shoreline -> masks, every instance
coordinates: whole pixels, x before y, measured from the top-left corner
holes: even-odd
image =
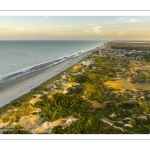
[[[29,70],[28,68],[26,69],[22,69],[26,71],[20,71],[22,70],[15,72],[17,73],[11,73],[10,75],[6,75],[6,77],[2,78],[1,83],[0,81],[0,86],[2,84],[18,78],[34,72],[36,72],[40,70],[42,70],[51,66],[61,62],[64,61],[64,58],[60,59],[59,59],[43,63],[37,65],[32,67],[29,67]]]
[[[35,60],[33,59],[34,60],[33,63],[27,64],[25,61],[21,62],[21,64],[19,68],[16,68],[17,65],[14,65],[13,61],[11,62],[13,67],[10,70],[9,66],[6,65],[2,63],[2,68],[0,76],[0,84],[7,82],[11,80],[13,80],[21,76],[23,76],[32,72],[34,72],[41,69],[41,70],[47,67],[49,67],[56,64],[61,62],[69,58],[76,57],[81,54],[89,51],[97,47],[99,47],[103,45],[104,41],[99,41],[99,44],[97,43],[96,42],[94,46],[90,46],[83,48],[77,49],[77,51],[74,51],[70,53],[67,52],[67,55],[65,51],[65,53],[61,53],[56,56],[47,58],[48,57],[43,57],[43,60],[41,61],[34,62]],[[32,60],[29,53],[29,59],[27,56],[27,60],[32,61]],[[21,65],[24,64],[23,66]],[[67,50],[67,47],[66,48]]]
[[[94,52],[98,51],[99,49],[104,47],[106,44],[105,42],[102,46],[98,47],[74,57],[69,57],[65,60],[61,62],[55,64],[48,67],[43,68],[45,69],[40,69],[36,71],[32,72],[29,73],[12,80],[0,84],[0,107],[2,107],[17,98],[29,92],[34,88],[51,78],[62,72],[67,69],[79,62],[86,58]]]
[[[25,75],[29,74],[33,72],[38,72],[36,71],[42,70],[44,69],[60,63],[66,60],[67,59],[77,57],[80,55],[84,54],[82,53],[87,53],[85,52],[79,52],[79,53],[64,57],[56,59],[56,60],[49,61],[38,64],[37,65],[22,69],[13,73],[8,74],[3,77],[0,78],[0,85],[7,82],[18,78]]]

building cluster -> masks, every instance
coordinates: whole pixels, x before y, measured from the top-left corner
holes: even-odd
[[[104,49],[100,49],[99,52],[99,56],[102,57],[109,57],[111,59],[122,59],[131,60],[135,60],[144,61],[144,55],[147,54],[147,51],[130,50],[114,49],[107,49],[109,50]]]

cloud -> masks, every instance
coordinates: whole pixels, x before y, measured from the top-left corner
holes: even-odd
[[[0,26],[1,29],[10,30],[22,31],[26,31],[25,30],[24,28],[16,27],[12,27],[4,26]]]
[[[124,31],[119,31],[118,34],[118,36],[123,36],[125,34]]]
[[[27,34],[32,35],[45,35],[60,36],[64,36],[65,34],[66,33],[61,31],[55,30],[53,30],[49,28],[45,29],[27,29],[19,27],[2,26],[1,26],[0,27],[0,36],[6,36],[4,35],[8,36],[24,34],[22,35],[29,35]]]
[[[53,36],[64,36],[65,34],[66,33],[62,32],[57,31],[57,32],[46,30],[29,30],[29,33],[34,34],[40,35],[44,35],[48,36],[46,35]]]
[[[117,19],[116,19],[103,22],[105,24],[114,24],[115,23],[116,25],[116,22],[120,22],[118,23],[122,22],[126,22],[127,17],[122,17]]]
[[[26,35],[33,35],[40,36],[40,35],[44,36],[48,36],[61,37],[65,36],[65,32],[58,31],[54,31],[49,29],[42,29],[44,30],[40,29],[42,30],[38,29],[27,29],[19,27],[14,27],[4,26],[0,26],[0,36],[8,36],[21,35],[19,34]]]
[[[133,18],[128,21],[132,23],[138,21],[134,18]]]
[[[103,33],[102,32],[101,27],[103,26],[95,26],[95,27],[85,30],[84,31],[84,32],[96,34],[105,34]]]
[[[0,26],[0,33],[7,34],[11,34],[20,33],[26,31],[24,28],[16,27]]]

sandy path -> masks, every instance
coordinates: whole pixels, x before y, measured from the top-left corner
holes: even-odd
[[[66,60],[65,61],[58,64],[42,70],[32,73],[29,74],[21,77],[17,79],[10,81],[6,83],[0,84],[0,107],[1,107],[9,103],[13,100],[21,96],[22,95],[27,93],[32,89],[36,87],[45,81],[51,78],[61,72],[72,66],[78,62],[84,59],[89,56],[92,52],[96,50],[95,48],[94,50],[87,52],[75,58],[71,58]]]

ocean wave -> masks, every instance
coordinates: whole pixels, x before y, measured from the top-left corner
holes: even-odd
[[[75,54],[74,54],[61,57],[56,60],[49,61],[38,64],[37,65],[25,68],[22,69],[8,74],[6,74],[2,76],[0,76],[0,84],[4,83],[8,81],[13,80],[20,77],[36,71],[37,71],[50,67],[54,65],[56,65],[66,60],[67,59],[76,57],[84,53],[80,52]]]

